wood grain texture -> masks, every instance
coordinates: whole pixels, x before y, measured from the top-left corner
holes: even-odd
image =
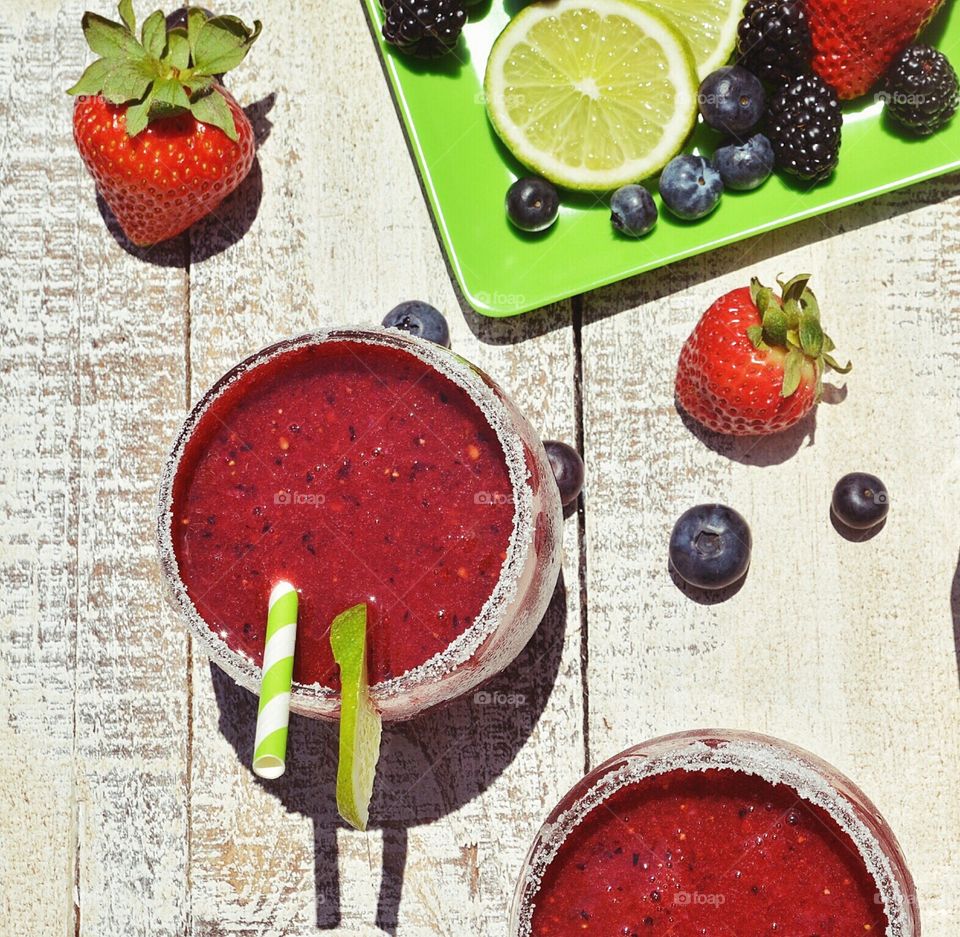
[[[73,188],[63,159],[56,177],[49,173],[41,128],[21,139],[29,107],[3,96],[0,153],[22,155],[0,161],[0,294],[3,298],[0,333],[4,353],[0,370],[0,391],[4,404],[0,418],[0,568],[5,594],[1,615],[3,642],[0,657],[0,743],[12,768],[0,783],[0,932],[6,932],[21,905],[33,906],[38,931],[66,935],[74,926],[75,800],[73,793],[73,732],[78,503],[76,383],[72,371],[79,324],[71,303],[76,222],[73,207],[53,217],[43,210],[51,200],[51,187],[68,192]],[[6,24],[0,27],[0,81],[6,90],[26,64],[27,52],[19,49],[25,33]],[[49,53],[53,27],[31,48]],[[66,263],[52,262],[45,249],[52,240]]]
[[[461,314],[359,3],[306,2],[288,21],[276,14],[230,87],[252,116],[259,140],[258,163],[241,189],[187,235],[160,249],[132,253],[103,217],[68,134],[70,101],[60,94],[86,62],[78,0],[46,0],[30,6],[0,3],[0,503],[0,571],[8,598],[0,612],[0,740],[14,768],[0,775],[0,936],[24,932],[14,908],[30,908],[30,934],[291,937],[332,929],[353,934],[500,936],[522,856],[546,812],[590,764],[648,736],[701,724],[769,731],[817,751],[861,783],[895,827],[917,878],[927,937],[954,934],[960,884],[956,632],[960,631],[960,541],[952,519],[960,493],[960,321],[956,316],[960,214],[955,177],[816,220],[509,322]],[[376,324],[395,302],[417,296],[449,312],[455,349],[491,372],[549,438],[583,439],[589,471],[584,513],[566,521],[563,584],[541,629],[515,664],[489,687],[521,695],[519,705],[485,705],[470,698],[386,732],[369,835],[343,828],[333,805],[336,738],[331,726],[293,718],[289,772],[279,783],[261,784],[249,772],[256,700],[193,652],[184,630],[161,602],[153,544],[154,492],[162,458],[190,403],[233,362],[278,337],[332,324]],[[818,414],[813,442],[798,433],[757,445],[700,438],[682,424],[673,407],[673,364],[685,335],[712,299],[756,271],[767,277],[811,269],[835,339],[856,364]],[[743,588],[722,604],[700,605],[672,584],[664,552],[671,524],[684,508],[706,498],[731,502],[749,518],[755,537],[754,566]],[[893,514],[878,537],[857,545],[840,539],[826,517],[830,490],[839,474],[859,467],[880,473],[893,492]],[[247,0],[230,8],[248,20],[274,11]]]
[[[954,641],[958,612],[956,570],[960,540],[954,519],[960,488],[956,442],[960,431],[960,395],[955,380],[960,352],[960,320],[956,319],[957,180],[952,178],[776,233],[587,297],[583,334],[585,454],[588,468],[587,535],[591,760],[596,762],[648,736],[697,727],[747,728],[790,740],[822,755],[863,786],[896,830],[918,882],[926,934],[948,934],[956,924],[959,852],[954,831],[960,825],[957,669]],[[801,271],[812,271],[826,326],[854,367],[850,376],[830,379],[836,387],[803,430],[767,440],[726,441],[690,430],[678,416],[673,401],[674,364],[687,333],[712,300],[758,273],[766,282]],[[692,504],[715,500],[733,505],[747,517],[754,536],[753,565],[742,588],[721,604],[701,605],[674,585],[667,571],[666,546],[674,520]],[[850,544],[833,529],[828,515],[832,485],[842,474],[856,469],[876,472],[891,490],[892,512],[884,529],[870,541]]]
[[[0,258],[4,398],[0,544],[7,594],[0,665],[1,735],[12,772],[6,770],[0,789],[2,933],[19,933],[26,924],[35,934],[183,934],[186,922],[186,638],[161,607],[149,515],[153,512],[158,467],[184,399],[183,331],[186,293],[182,243],[153,253],[149,260],[132,256],[110,235],[98,211],[93,184],[80,163],[69,135],[71,100],[63,93],[87,58],[78,28],[82,4],[39,4],[32,16],[22,16],[6,4],[0,15],[3,96]]]
[[[386,732],[369,834],[359,834],[340,825],[334,808],[335,736],[330,726],[293,719],[289,773],[280,784],[262,785],[249,774],[254,700],[198,659],[194,672],[194,756],[191,797],[193,927],[196,934],[299,935],[337,926],[346,933],[499,934],[524,853],[543,814],[582,771],[577,524],[574,518],[566,525],[565,601],[558,595],[548,620],[518,662],[491,686],[523,695],[521,706],[478,706],[470,699]],[[575,437],[573,338],[569,305],[552,309],[507,326],[463,321],[360,5],[312,3],[287,24],[275,18],[230,86],[242,101],[265,101],[262,111],[273,128],[258,150],[263,193],[255,220],[228,209],[194,230],[191,281],[191,355],[194,399],[229,365],[274,339],[334,324],[376,325],[402,299],[422,298],[449,312],[454,350],[490,370],[548,437]],[[250,226],[243,238],[209,257],[210,244]],[[239,15],[254,16],[256,4],[239,6]]]

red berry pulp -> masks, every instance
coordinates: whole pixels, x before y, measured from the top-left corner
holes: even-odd
[[[847,937],[886,934],[887,919],[874,881],[854,843],[825,810],[801,798],[793,788],[729,768],[694,771],[676,769],[623,786],[588,813],[565,840],[544,875],[533,912],[533,937],[621,937],[767,937]]]
[[[332,618],[357,602],[369,602],[369,665],[372,684],[400,675],[442,652],[473,623],[498,583],[513,527],[512,489],[502,445],[480,408],[460,386],[409,352],[370,343],[339,339],[292,349],[266,360],[229,386],[204,412],[185,447],[173,485],[172,536],[180,576],[202,619],[234,649],[261,663],[268,595],[277,578],[288,578],[301,592],[294,678],[300,683],[339,687],[328,637]]]

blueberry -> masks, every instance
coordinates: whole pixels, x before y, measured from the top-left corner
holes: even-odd
[[[762,134],[758,133],[749,138],[745,143],[731,143],[717,149],[713,158],[713,164],[720,174],[725,187],[730,189],[743,191],[752,190],[762,185],[772,173],[774,165],[774,153],[769,140]]]
[[[647,189],[640,185],[632,184],[616,189],[611,198],[611,222],[618,231],[630,237],[639,238],[651,231],[658,219],[658,212],[655,202]]]
[[[711,127],[738,138],[757,125],[763,116],[765,107],[765,96],[762,84],[756,76],[740,66],[725,66],[708,75],[701,84],[698,94],[700,112],[705,122]]]
[[[847,527],[858,530],[870,529],[881,523],[886,518],[889,508],[889,498],[886,488],[880,479],[873,475],[865,473],[850,473],[841,478],[835,486],[832,498],[832,509],[835,517]]]
[[[382,323],[385,327],[398,329],[413,335],[446,347],[450,347],[450,338],[449,327],[443,314],[433,306],[417,299],[403,302],[396,306],[387,314]]]
[[[694,220],[705,216],[714,210],[723,192],[723,183],[719,172],[706,160],[699,156],[681,155],[674,158],[665,168],[660,177],[659,190],[665,204],[678,217],[687,220]]]
[[[724,588],[739,580],[747,571],[750,561],[752,541],[749,525],[740,514],[727,506],[716,504],[704,504],[689,509],[677,520],[670,538],[669,555],[671,567],[682,580],[693,586],[708,590]]]
[[[583,461],[578,451],[565,443],[557,441],[545,441],[543,444],[560,492],[562,506],[567,506],[576,500],[583,487],[585,470]]]
[[[529,232],[538,232],[549,228],[557,219],[559,208],[559,198],[556,188],[546,180],[538,177],[524,177],[514,182],[508,190],[506,198],[506,211],[509,219],[518,229]]]

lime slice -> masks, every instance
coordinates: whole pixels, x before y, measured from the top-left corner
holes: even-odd
[[[649,0],[650,4],[663,14],[685,38],[694,55],[698,76],[701,81],[714,70],[727,63],[736,44],[737,28],[745,7],[745,0]]]
[[[605,192],[654,175],[681,149],[694,124],[697,111],[697,81],[692,53],[676,30],[651,7],[635,0],[555,0],[530,4],[517,14],[497,39],[488,58],[485,79],[485,94],[490,121],[505,144],[522,163],[564,188]]]
[[[380,749],[381,719],[370,698],[367,674],[366,647],[366,605],[361,603],[338,615],[332,623],[330,640],[334,656],[341,673],[341,705],[339,751],[336,793],[338,810],[342,818],[358,830],[366,830],[369,807]]]

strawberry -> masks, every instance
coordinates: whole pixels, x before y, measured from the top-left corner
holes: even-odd
[[[143,23],[139,40],[136,36],[132,0],[120,0],[120,24],[88,12],[82,18],[83,33],[90,47],[98,56],[68,93],[77,96],[73,118],[74,139],[84,162],[128,239],[143,247],[173,237],[209,213],[245,178],[253,163],[255,149],[252,125],[235,100],[219,82],[219,75],[240,63],[260,32],[261,24],[255,21],[252,31],[234,16],[209,17],[202,9],[190,8],[186,25],[169,28],[162,11],[153,12]]]
[[[814,69],[824,81],[833,86],[841,100],[853,99],[866,93],[878,83],[896,56],[914,41],[942,5],[942,0],[804,0],[814,48]]]
[[[766,435],[788,429],[808,414],[820,400],[823,374],[827,367],[845,374],[851,366],[840,367],[830,354],[836,347],[820,326],[818,301],[807,287],[809,275],[801,275],[781,285],[783,299],[753,278],[750,287],[737,289],[718,299],[704,314],[681,350],[675,385],[677,401],[687,413],[712,431],[735,436]]]

